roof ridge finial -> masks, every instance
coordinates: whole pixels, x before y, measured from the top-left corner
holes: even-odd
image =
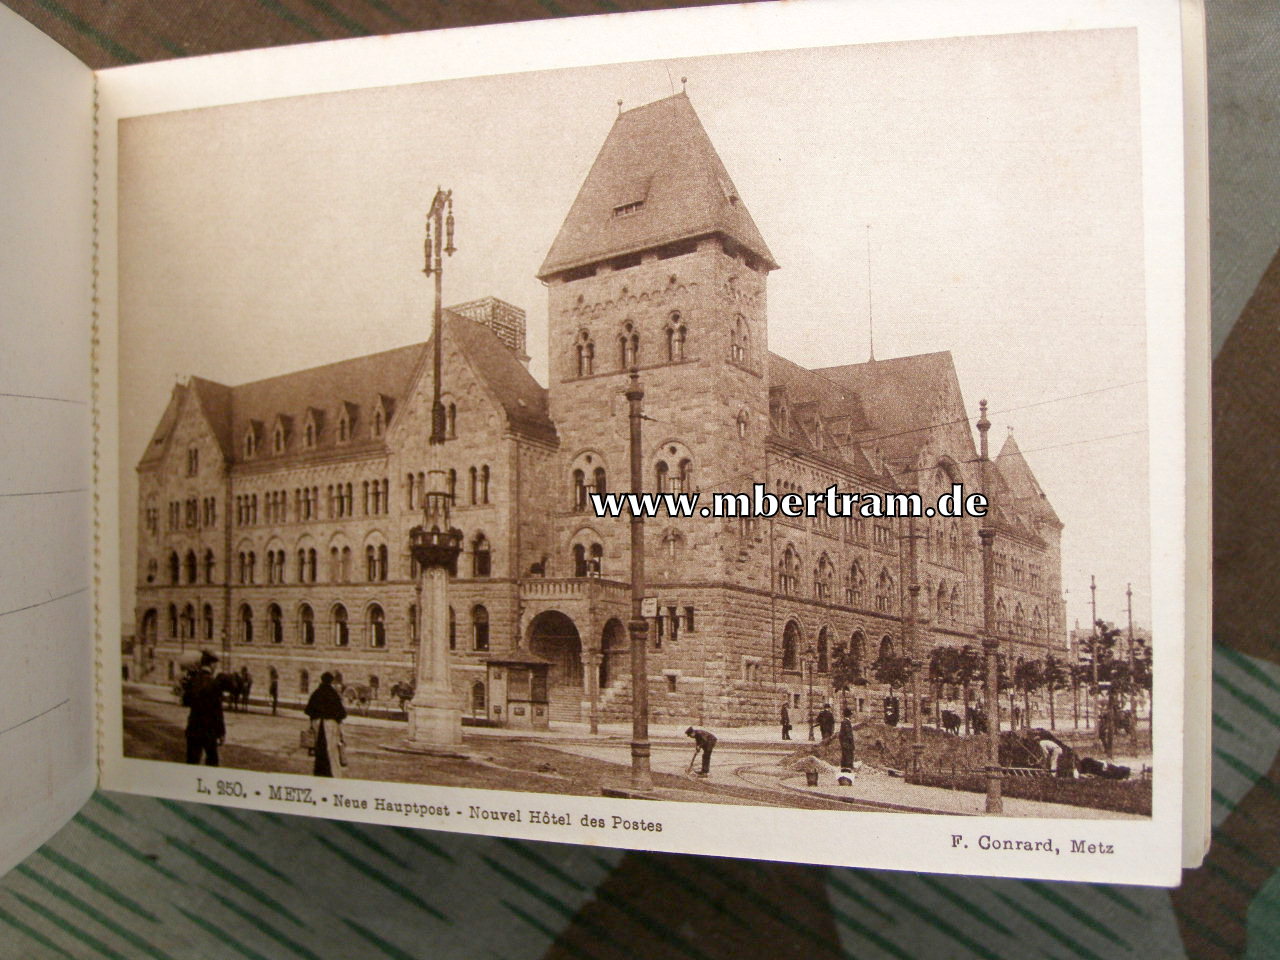
[[[622,112],[623,103],[623,99],[618,99],[616,102],[618,114],[619,117]]]
[[[681,93],[687,95],[687,88],[688,76],[681,76],[682,89]]]

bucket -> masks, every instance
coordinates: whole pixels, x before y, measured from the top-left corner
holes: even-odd
[[[818,772],[815,770],[808,770],[806,773],[806,782],[808,786],[813,787],[818,786]]]

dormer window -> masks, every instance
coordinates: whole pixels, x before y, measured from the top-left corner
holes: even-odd
[[[251,459],[256,456],[258,449],[259,424],[253,421],[246,432],[244,439],[244,454],[246,459]]]
[[[282,427],[277,426],[273,435],[273,451],[278,454],[284,452],[285,446],[285,435]]]
[[[187,476],[197,476],[199,467],[198,464],[198,457],[199,453],[198,448],[192,447],[187,452]]]
[[[319,442],[323,420],[323,412],[315,407],[309,407],[307,412],[304,424],[303,440],[305,449],[314,449]]]
[[[382,437],[385,424],[385,417],[383,411],[380,409],[375,411],[374,424],[374,437]]]
[[[613,215],[615,218],[628,216],[636,213],[642,209],[645,204],[645,200],[636,200],[616,206],[613,210]]]
[[[386,395],[378,394],[372,425],[372,433],[375,438],[382,437],[392,417],[394,400]]]

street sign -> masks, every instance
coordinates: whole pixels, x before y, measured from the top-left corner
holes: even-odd
[[[645,618],[656,618],[658,615],[658,602],[656,597],[644,597],[641,602],[641,616]]]

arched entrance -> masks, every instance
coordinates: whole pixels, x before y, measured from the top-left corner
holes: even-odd
[[[549,661],[548,682],[552,688],[576,688],[580,690],[583,686],[582,647],[578,631],[572,620],[564,614],[553,610],[538,614],[529,625],[529,648],[532,653]]]
[[[614,618],[607,622],[602,633],[601,646],[601,657],[599,675],[599,685],[602,690],[626,675],[625,658],[628,652],[626,629],[620,619]]]

